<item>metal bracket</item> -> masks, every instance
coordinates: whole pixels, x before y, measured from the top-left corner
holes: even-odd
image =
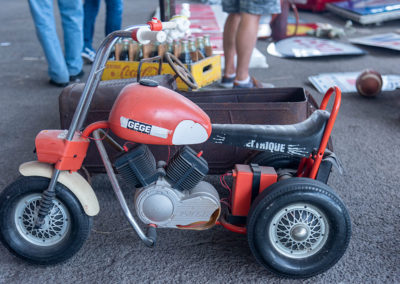
[[[147,62],[151,62],[158,61],[159,63],[158,75],[161,75],[162,67],[162,57],[160,56],[156,56],[154,57],[148,58],[144,58],[140,60],[137,72],[137,82],[139,82],[141,78],[141,68],[143,63]]]
[[[250,167],[253,173],[252,188],[251,203],[252,203],[259,193],[260,184],[261,180],[261,170],[259,165],[257,164],[250,164]]]

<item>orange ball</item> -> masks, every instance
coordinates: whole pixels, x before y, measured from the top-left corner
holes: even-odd
[[[356,87],[358,92],[361,96],[372,97],[378,95],[381,91],[383,83],[382,76],[376,71],[370,69],[366,69],[357,77],[356,82]]]

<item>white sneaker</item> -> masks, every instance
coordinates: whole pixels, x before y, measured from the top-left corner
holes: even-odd
[[[95,58],[96,53],[91,49],[87,47],[85,47],[81,53],[81,57],[87,62],[89,63],[93,63]]]
[[[233,84],[233,88],[241,89],[254,88],[274,88],[274,85],[269,83],[264,83],[257,80],[253,77],[251,77],[250,81],[247,83],[242,84],[235,81]]]

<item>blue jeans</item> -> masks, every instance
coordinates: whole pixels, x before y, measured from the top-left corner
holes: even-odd
[[[85,0],[84,3],[84,46],[92,50],[93,50],[92,45],[95,23],[97,15],[99,10],[100,4],[100,0]],[[122,21],[123,0],[105,0],[106,6],[106,13],[105,36],[112,32],[116,30],[120,30]]]
[[[81,56],[81,52],[83,45],[83,34],[82,29],[83,15],[82,0],[58,0],[58,4],[60,12],[62,25],[64,36],[64,40],[65,58],[56,30],[56,26],[53,8],[53,0],[29,0],[29,5],[34,22],[38,38],[43,48],[48,65],[48,73],[51,79],[59,83],[64,83],[69,82],[69,77],[76,75],[82,70],[83,62]]]

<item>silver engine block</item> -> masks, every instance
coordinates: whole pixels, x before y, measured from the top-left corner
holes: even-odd
[[[137,215],[145,224],[154,224],[158,227],[171,228],[204,229],[214,225],[219,216],[221,210],[219,194],[216,190],[210,183],[202,181],[198,183],[195,187],[188,191],[180,191],[175,189],[163,178],[159,178],[156,182],[145,187],[137,189],[135,196],[135,207]]]

